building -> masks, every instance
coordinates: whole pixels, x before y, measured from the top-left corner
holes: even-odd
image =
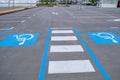
[[[98,1],[99,3],[99,7],[104,8],[117,8],[118,2],[118,0],[100,0]]]

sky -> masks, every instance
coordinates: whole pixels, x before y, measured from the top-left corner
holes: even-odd
[[[15,2],[36,2],[38,0],[15,0]],[[0,2],[8,2],[10,0],[0,0]]]
[[[15,2],[16,3],[37,3],[35,2],[39,0],[37,0],[14,0]],[[9,0],[0,0],[0,7],[8,7],[8,4]],[[35,4],[19,4],[15,4],[15,6],[35,6]],[[13,0],[11,0],[11,5],[9,6],[13,6],[12,2]],[[5,3],[7,4],[2,4]]]

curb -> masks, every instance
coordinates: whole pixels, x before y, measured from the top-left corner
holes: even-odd
[[[14,9],[3,11],[0,12],[0,15],[3,15],[11,13],[17,12],[29,9],[36,8],[34,7],[30,7],[26,8],[22,8]]]

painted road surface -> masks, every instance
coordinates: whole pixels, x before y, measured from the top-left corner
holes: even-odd
[[[120,37],[117,35],[111,32],[88,32],[88,34],[93,40],[96,44],[120,44]]]
[[[36,42],[39,35],[38,33],[24,33],[22,34],[11,34],[1,41],[0,44],[1,47],[6,46],[31,46],[35,45]]]
[[[82,6],[82,10],[78,5],[72,5],[69,7],[42,7],[26,10],[19,12],[4,15],[0,16],[0,45],[2,42],[2,46],[0,46],[0,80],[57,80],[113,80],[119,80],[120,78],[119,73],[120,75],[120,49],[119,43],[120,33],[120,21],[119,23],[120,15],[120,10],[116,8],[100,8],[93,6]],[[14,43],[6,47],[4,43],[12,42]],[[27,38],[21,36],[27,34]],[[17,45],[13,44],[17,41]]]

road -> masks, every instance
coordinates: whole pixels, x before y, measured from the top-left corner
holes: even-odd
[[[113,8],[101,8],[90,6],[85,6],[81,9],[78,5],[73,5],[69,7],[42,7],[18,12],[0,16],[0,80],[119,80],[120,78],[120,57],[119,59],[120,53],[120,45],[119,47],[120,39],[119,40],[120,32],[120,10]],[[26,35],[26,37],[20,37]]]

